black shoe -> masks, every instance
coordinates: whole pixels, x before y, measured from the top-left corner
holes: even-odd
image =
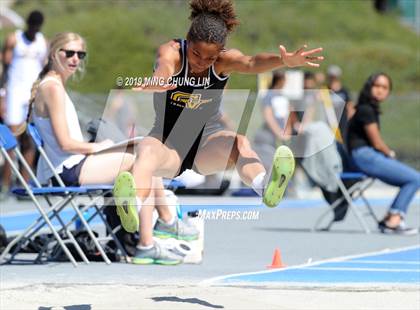
[[[378,227],[381,232],[382,233],[387,234],[406,235],[415,235],[419,233],[419,229],[415,228],[409,228],[405,226],[404,222],[401,222],[398,226],[394,227],[387,226],[385,221],[382,221],[378,223]]]

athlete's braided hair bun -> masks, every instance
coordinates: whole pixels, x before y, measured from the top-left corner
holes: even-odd
[[[191,12],[190,19],[192,22],[187,38],[192,41],[204,41],[208,43],[215,43],[224,44],[228,33],[232,32],[235,26],[239,24],[236,15],[232,0],[191,0],[190,3]]]

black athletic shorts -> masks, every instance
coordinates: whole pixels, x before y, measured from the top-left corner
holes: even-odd
[[[219,122],[212,122],[206,125],[198,135],[191,147],[187,148],[184,146],[185,142],[180,139],[165,137],[164,138],[163,134],[154,126],[148,135],[157,139],[163,143],[168,147],[175,150],[183,161],[182,161],[180,169],[178,175],[182,174],[185,170],[192,169],[199,173],[194,164],[195,158],[197,154],[200,149],[206,142],[208,137],[213,134],[220,131],[224,130],[223,125]]]
[[[70,168],[63,167],[63,170],[59,175],[62,180],[66,186],[80,186],[79,179],[82,167],[87,157],[83,159],[77,164]],[[51,180],[53,186],[60,186],[55,177],[52,177]]]

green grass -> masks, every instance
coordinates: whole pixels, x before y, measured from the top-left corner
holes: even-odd
[[[278,52],[278,45],[283,44],[291,51],[306,43],[311,47],[324,46],[325,61],[322,66],[323,71],[332,63],[342,66],[344,83],[354,92],[358,92],[367,76],[376,71],[386,71],[394,80],[394,93],[420,92],[419,37],[412,31],[401,24],[396,14],[380,15],[375,12],[371,1],[354,0],[350,1],[314,0],[307,1],[259,0],[236,0],[236,7],[241,24],[228,40],[228,47],[238,48],[248,55],[264,51]],[[187,2],[178,0],[170,1],[84,1],[35,0],[18,2],[13,8],[25,17],[31,9],[41,8],[47,17],[43,31],[50,38],[57,32],[72,31],[81,33],[87,40],[89,56],[86,75],[80,83],[71,83],[71,88],[81,93],[108,93],[109,89],[114,88],[116,77],[151,76],[156,47],[172,38],[185,37],[189,24]],[[420,146],[418,135],[420,131],[420,99],[414,95],[411,99],[385,102],[382,127],[386,142],[408,160],[418,162]],[[232,75],[228,87],[256,90],[256,77],[253,75]],[[0,34],[2,42],[6,34],[3,29]]]
[[[379,15],[373,10],[371,1],[301,1],[237,0],[236,5],[241,24],[229,39],[228,46],[241,49],[244,53],[252,54],[264,51],[277,52],[280,42],[292,51],[307,42],[310,47],[324,46],[326,59],[323,66],[324,70],[330,64],[339,64],[344,70],[344,82],[353,90],[358,90],[367,76],[374,71],[382,70],[388,72],[394,79],[396,92],[420,90],[420,75],[418,65],[418,36],[402,25],[394,15]],[[184,37],[188,28],[188,4],[184,1],[82,1],[34,0],[17,3],[14,8],[25,17],[31,9],[42,7],[46,17],[44,32],[50,37],[59,31],[73,31],[81,33],[87,39],[89,52],[88,70],[83,82],[71,87],[82,92],[106,92],[115,85],[116,76],[141,76],[150,75],[156,49],[162,43],[174,37]],[[256,88],[255,76],[233,75],[230,84],[230,88]]]
[[[385,141],[389,147],[397,151],[397,156],[404,161],[409,163],[419,169],[420,169],[420,138],[419,134],[420,130],[420,99],[417,93],[409,96],[398,96],[392,97],[386,102],[382,104],[381,127],[381,131]]]

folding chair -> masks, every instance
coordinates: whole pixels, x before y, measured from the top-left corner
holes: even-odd
[[[113,230],[109,225],[102,212],[107,204],[100,206],[98,205],[98,201],[103,198],[109,197],[112,191],[112,185],[90,185],[86,186],[75,187],[80,189],[80,192],[73,192],[73,197],[82,195],[87,196],[92,200],[82,208],[78,208],[83,215],[89,208],[94,208],[95,212],[85,219],[87,223],[91,222],[97,215],[101,221],[105,226],[108,236],[102,238],[95,237],[98,245],[100,241],[106,241],[113,240],[120,251],[121,251],[122,257],[128,260],[128,256],[124,248],[115,234],[118,227]],[[41,157],[45,160],[55,179],[60,186],[61,187],[66,187],[60,176],[56,172],[51,161],[48,157],[43,147],[44,143],[42,138],[39,133],[34,124],[28,124],[27,130],[29,135],[32,139]],[[79,218],[76,214],[67,225],[67,226],[72,224]],[[14,190],[14,193],[19,195],[20,193]]]
[[[6,160],[10,165],[14,173],[33,202],[41,216],[22,233],[13,240],[8,245],[3,251],[0,257],[0,262],[5,263],[15,260],[15,257],[24,243],[29,241],[30,237],[34,235],[33,231],[39,231],[39,229],[47,225],[51,231],[55,240],[56,240],[63,251],[72,264],[76,267],[77,263],[65,243],[72,242],[82,258],[86,259],[86,258],[73,236],[68,230],[66,231],[68,238],[67,240],[63,240],[52,224],[51,220],[55,217],[59,220],[60,224],[64,225],[58,213],[53,208],[52,212],[45,212],[44,210],[35,196],[39,190],[39,188],[33,188],[26,182],[11,158],[8,153],[8,151],[14,151],[17,157],[18,162],[22,163],[24,169],[26,169],[33,180],[37,181],[32,171],[19,150],[16,139],[7,126],[0,124],[0,151]],[[63,193],[65,189],[55,188],[55,193]],[[42,258],[41,254],[33,261],[39,263]],[[11,258],[7,259],[5,258],[13,248],[15,247],[11,254]]]
[[[353,212],[359,223],[363,229],[368,235],[371,232],[366,222],[363,217],[363,215],[353,203],[356,199],[361,198],[363,201],[369,215],[379,224],[379,221],[366,197],[365,198],[364,193],[373,183],[375,180],[360,172],[345,172],[336,175],[336,179],[338,187],[343,196],[335,201],[331,206],[330,204],[328,210],[321,215],[317,220],[313,228],[313,231],[320,230],[320,224],[329,213],[334,213],[334,209],[344,201],[348,204],[350,211]],[[334,223],[334,218],[321,230],[329,230]],[[347,189],[344,183],[347,180],[356,182]]]
[[[368,212],[378,224],[379,221],[365,196],[363,194],[373,183],[375,180],[360,172],[343,172],[335,174],[335,177],[339,190],[342,194],[342,197],[336,200],[333,204],[329,205],[328,210],[319,217],[312,230],[318,230],[321,223],[326,216],[330,213],[334,213],[334,209],[340,205],[344,201],[348,204],[348,208],[353,212],[362,228],[367,233],[371,233],[362,215],[354,204],[353,201],[359,198],[363,200],[365,206]],[[320,92],[325,113],[326,118],[334,135],[337,144],[337,150],[343,162],[343,167],[346,167],[350,168],[351,159],[344,146],[345,136],[340,129],[339,122],[334,107],[333,99],[329,90],[323,88]],[[334,218],[321,230],[329,230],[335,221]],[[352,184],[348,189],[344,182],[351,181]],[[343,100],[343,113],[345,113],[345,103]]]
[[[98,216],[106,229],[107,236],[100,238],[96,238],[99,242],[113,240],[118,249],[121,253],[123,258],[127,261],[129,261],[127,253],[116,235],[117,231],[121,229],[121,225],[112,229],[104,216],[103,210],[110,203],[106,203],[99,205],[99,200],[103,198],[106,199],[111,196],[113,185],[87,185],[85,186],[75,187],[81,191],[75,191],[71,193],[74,198],[81,195],[90,197],[90,200],[88,204],[81,208],[78,208],[83,215],[89,208],[94,208],[95,212],[85,219],[87,223],[91,222],[94,217]],[[41,156],[43,157],[57,182],[61,187],[65,187],[64,183],[56,172],[50,160],[47,155],[43,146],[44,145],[43,140],[34,124],[28,124],[27,130]],[[168,188],[175,189],[184,186],[181,182],[174,180],[166,180],[164,182],[165,187]],[[79,218],[76,214],[66,225],[67,226],[75,222]],[[13,193],[20,194],[19,192],[15,191]]]

